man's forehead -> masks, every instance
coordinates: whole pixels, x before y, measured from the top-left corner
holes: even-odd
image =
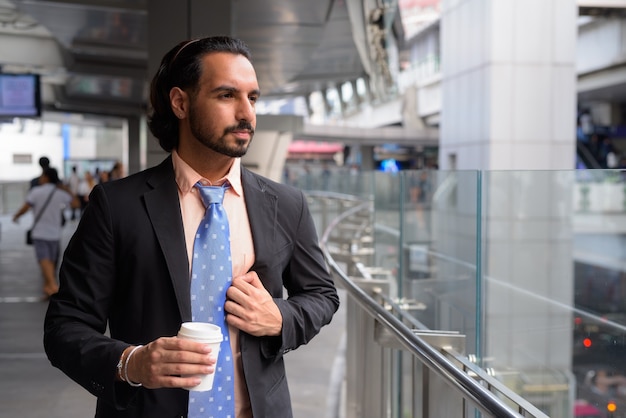
[[[203,57],[203,69],[202,78],[214,88],[221,86],[229,86],[238,90],[243,88],[248,89],[258,90],[258,82],[254,68],[252,64],[245,56],[236,54],[219,52],[220,53],[212,53],[208,54]]]

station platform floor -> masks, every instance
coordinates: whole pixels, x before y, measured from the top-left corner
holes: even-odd
[[[48,303],[42,299],[40,271],[36,262],[33,248],[25,244],[25,233],[33,218],[28,214],[21,218],[19,224],[13,223],[10,215],[0,215],[0,417],[17,416],[31,418],[81,418],[94,416],[96,398],[67,377],[60,371],[50,365],[43,348],[43,320]],[[308,344],[286,354],[287,372],[295,418],[323,417],[335,418],[340,395],[331,381],[341,380],[342,349],[346,323],[345,312],[345,294],[340,290],[342,305],[330,324]],[[69,221],[64,228],[62,243],[63,249],[74,230],[77,221]]]

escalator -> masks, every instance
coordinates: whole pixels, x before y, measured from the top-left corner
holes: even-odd
[[[576,141],[577,168],[588,169],[601,169],[602,167],[597,158],[593,154],[589,148],[585,143],[580,141]]]

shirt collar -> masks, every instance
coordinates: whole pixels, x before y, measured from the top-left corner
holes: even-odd
[[[191,192],[195,184],[201,180],[206,184],[212,184],[209,180],[204,178],[190,166],[173,150],[172,153],[172,159],[176,182],[180,191],[184,194]],[[228,173],[222,178],[217,181],[214,185],[220,185],[227,181],[230,185],[230,189],[234,191],[237,195],[242,196],[242,189],[240,171],[240,166],[241,162],[240,158],[235,158]]]

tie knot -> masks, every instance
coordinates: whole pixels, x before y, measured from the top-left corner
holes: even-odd
[[[199,181],[195,186],[199,191],[202,200],[204,204],[204,206],[208,208],[210,204],[215,203],[221,204],[223,201],[226,185],[222,186],[203,186]]]

